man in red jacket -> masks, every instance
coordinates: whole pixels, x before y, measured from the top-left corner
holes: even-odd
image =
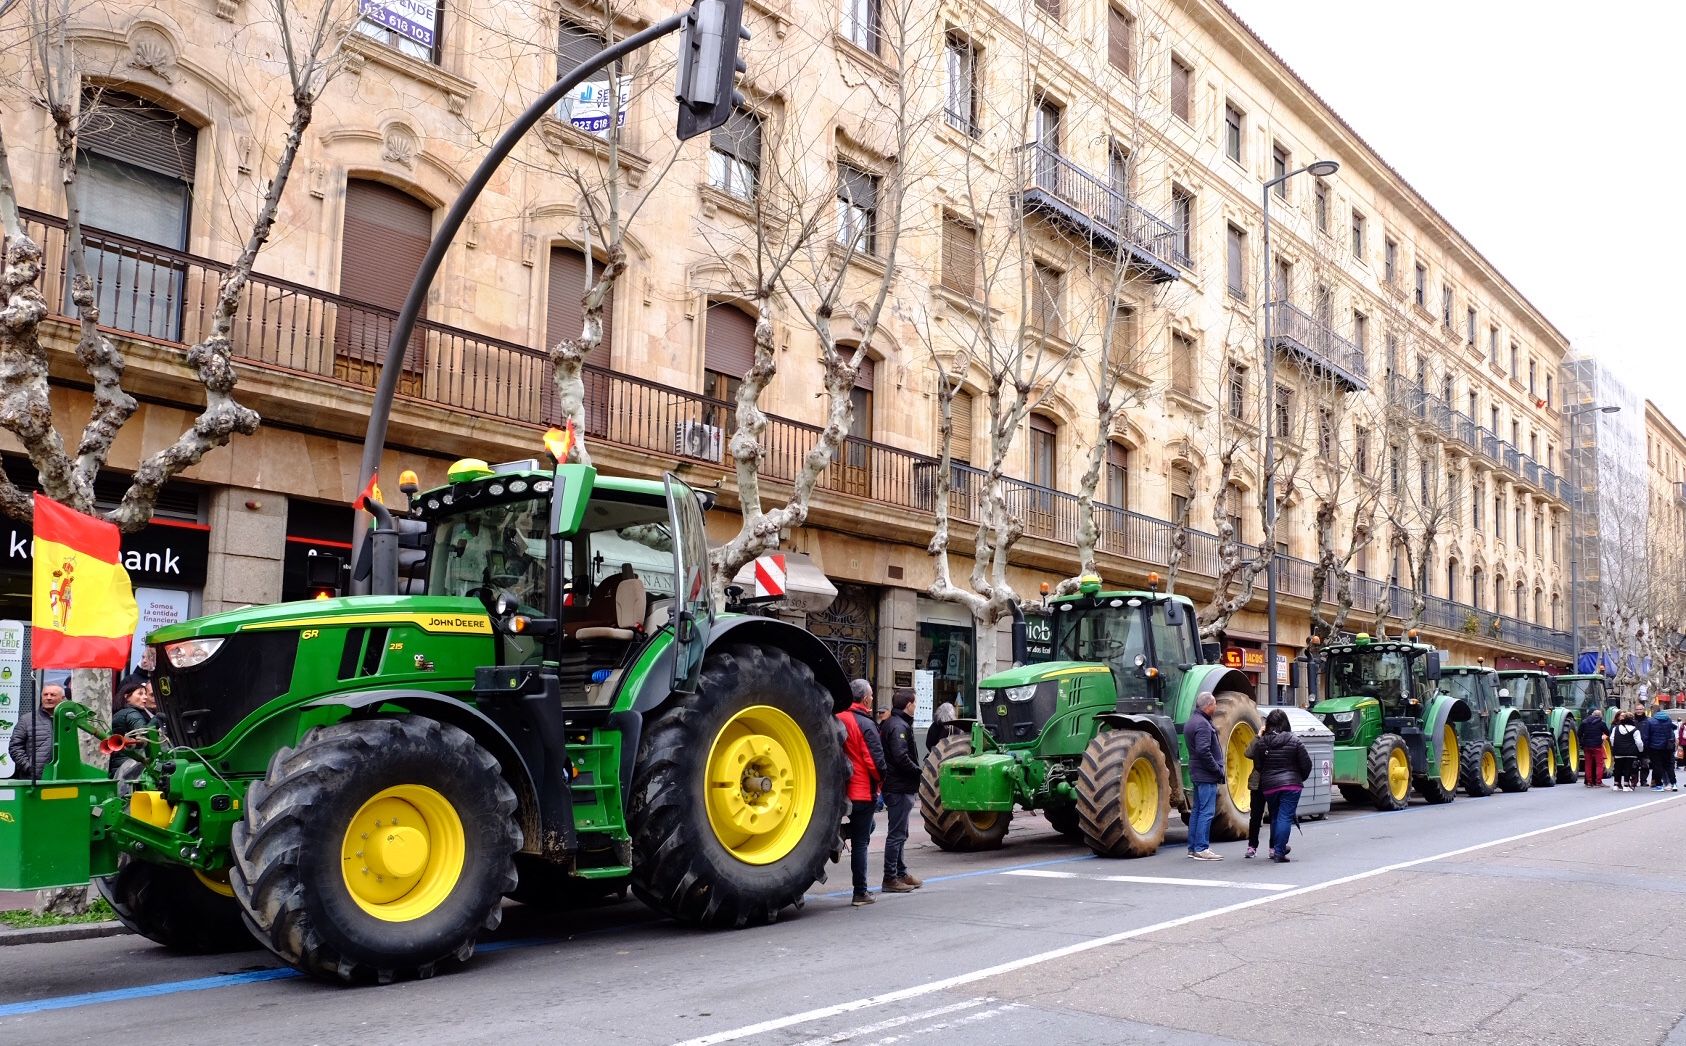
[[[850,843],[853,886],[852,905],[857,907],[875,903],[868,887],[868,850],[873,829],[876,800],[881,791],[885,768],[883,749],[873,714],[873,690],[865,679],[854,679],[850,685],[853,703],[848,710],[836,714],[844,729],[844,749],[851,771],[848,786],[850,809],[847,832]]]

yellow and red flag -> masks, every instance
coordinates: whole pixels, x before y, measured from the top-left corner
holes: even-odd
[[[385,504],[378,486],[378,467],[372,474],[365,488],[354,499],[351,506],[355,511],[365,509],[365,501],[372,500],[378,503]]]
[[[564,429],[552,428],[547,431],[544,437],[544,445],[558,464],[566,463],[576,440],[575,422],[571,418]]]
[[[34,494],[33,604],[32,667],[121,669],[126,665],[139,616],[128,574],[122,564],[118,527],[82,514],[38,493]]]

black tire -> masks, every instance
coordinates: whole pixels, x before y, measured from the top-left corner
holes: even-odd
[[[1484,797],[1492,794],[1496,786],[1496,756],[1489,742],[1484,740],[1464,743],[1461,747],[1460,783],[1466,795],[1473,797]],[[1491,763],[1484,771],[1484,764],[1491,759]]]
[[[1518,719],[1513,718],[1507,725],[1498,751],[1499,763],[1499,788],[1505,792],[1518,793],[1528,791],[1533,782],[1533,749],[1524,724]],[[1525,749],[1529,753],[1526,768],[1522,764],[1520,754]]]
[[[1366,762],[1367,784],[1371,802],[1380,812],[1404,809],[1409,800],[1409,758],[1403,740],[1396,734],[1383,734],[1370,746]],[[1405,758],[1406,774],[1404,789],[1399,788],[1397,773],[1393,772],[1397,758]]]
[[[407,716],[349,721],[310,730],[295,748],[280,748],[273,756],[265,779],[249,789],[244,819],[233,828],[231,884],[253,934],[282,960],[310,976],[350,983],[424,977],[471,957],[479,934],[500,924],[502,896],[516,887],[513,857],[523,838],[515,819],[516,799],[495,758],[462,729],[427,718]],[[420,786],[442,799],[462,828],[462,857],[457,879],[430,908],[401,921],[379,918],[364,908],[349,889],[342,850],[356,819],[385,790]]]
[[[1049,808],[1043,811],[1051,827],[1061,834],[1076,841],[1083,841],[1084,837],[1081,830],[1079,813],[1076,805],[1063,805]]]
[[[807,889],[825,879],[826,863],[833,854],[847,806],[848,771],[830,693],[816,680],[812,668],[777,647],[732,643],[711,648],[703,660],[697,690],[670,703],[660,715],[646,720],[629,808],[634,893],[654,910],[684,923],[715,928],[736,928],[771,923],[786,907],[800,907]],[[715,744],[740,714],[757,707],[771,707],[807,741],[810,760],[805,768],[796,754],[792,772],[813,774],[814,793],[811,808],[803,812],[797,800],[787,817],[807,820],[786,853],[752,864],[730,850],[711,824],[708,805],[708,762]]]
[[[1263,723],[1255,702],[1249,695],[1236,692],[1219,692],[1215,696],[1217,702],[1212,717],[1212,724],[1217,733],[1219,745],[1225,756],[1228,781],[1219,786],[1211,834],[1214,841],[1237,841],[1246,839],[1249,825],[1250,793],[1247,782],[1251,769],[1241,755],[1247,742],[1262,734]]]
[[[1533,773],[1532,784],[1536,787],[1553,787],[1557,781],[1557,752],[1551,738],[1544,735],[1532,735],[1530,739],[1533,757]]]
[[[1413,784],[1415,791],[1430,805],[1440,805],[1452,802],[1455,798],[1458,780],[1461,770],[1461,755],[1456,745],[1455,732],[1451,726],[1443,726],[1439,742],[1442,747],[1442,759],[1451,762],[1438,762],[1425,768],[1429,772],[1415,778]]]
[[[507,896],[518,903],[541,910],[564,911],[599,905],[614,900],[624,899],[629,889],[628,878],[602,879],[584,879],[570,874],[567,869],[528,854],[517,854],[515,859],[517,883]]]
[[[1342,784],[1337,786],[1340,795],[1348,804],[1356,806],[1374,806],[1374,799],[1367,787],[1348,784]]]
[[[185,867],[160,865],[124,855],[115,874],[94,880],[99,893],[110,904],[119,919],[128,929],[174,952],[185,954],[208,954],[255,949],[260,945],[246,926],[239,903]]]
[[[935,845],[948,852],[977,852],[1001,848],[1010,826],[1012,812],[976,812],[949,810],[943,806],[940,793],[940,765],[949,759],[972,753],[970,736],[952,736],[942,740],[927,756],[923,765],[918,796],[921,816],[928,835]]]
[[[1114,858],[1151,857],[1164,841],[1170,809],[1169,768],[1163,750],[1149,734],[1131,730],[1106,731],[1091,739],[1083,754],[1078,783],[1078,816],[1083,837],[1095,855]],[[1128,786],[1134,776],[1138,788],[1150,782],[1157,794],[1138,798],[1149,817],[1131,820]]]
[[[1558,749],[1559,757],[1555,781],[1559,784],[1572,784],[1579,778],[1580,764],[1584,757],[1580,751],[1578,738],[1575,734],[1575,724],[1573,720],[1566,717],[1562,733],[1559,739]]]

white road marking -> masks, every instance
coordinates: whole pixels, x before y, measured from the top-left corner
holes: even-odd
[[[1294,884],[1266,883],[1169,877],[1089,874],[1031,869],[1022,869],[1004,872],[1005,875],[1040,878],[1067,879],[1080,879],[1107,882],[1242,889],[1272,892],[1292,889]]]
[[[1136,938],[1264,905],[1503,845],[1637,811],[1686,796],[1674,795],[1627,807],[1433,855],[1395,863],[1130,930],[1091,939],[957,975],[864,998],[844,1002],[686,1040],[674,1046],[712,1046],[873,1007],[904,1001],[1075,955]]]
[[[916,1022],[943,1016],[995,1002],[994,997],[976,997],[961,1002],[913,1014],[898,1017],[828,1035],[805,1040],[795,1046],[831,1046],[852,1041],[861,1036],[876,1034]]]
[[[1010,1003],[1000,1006],[970,1014],[955,1020],[942,1021],[909,1029],[906,1033],[891,1035],[862,1046],[885,1046],[910,1040],[914,1037],[952,1030],[986,1021],[1000,1015],[1023,1007],[1022,1003]]]

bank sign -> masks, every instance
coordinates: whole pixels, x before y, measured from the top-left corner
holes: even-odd
[[[178,588],[200,587],[205,582],[210,529],[198,524],[175,524],[156,521],[139,532],[121,535],[122,561],[134,584]],[[8,521],[0,525],[0,540],[4,545],[4,559],[0,561],[6,571],[29,573],[33,568],[33,532],[30,525]]]
[[[434,0],[359,0],[359,12],[363,20],[391,31],[429,49],[434,47],[438,7]]]

